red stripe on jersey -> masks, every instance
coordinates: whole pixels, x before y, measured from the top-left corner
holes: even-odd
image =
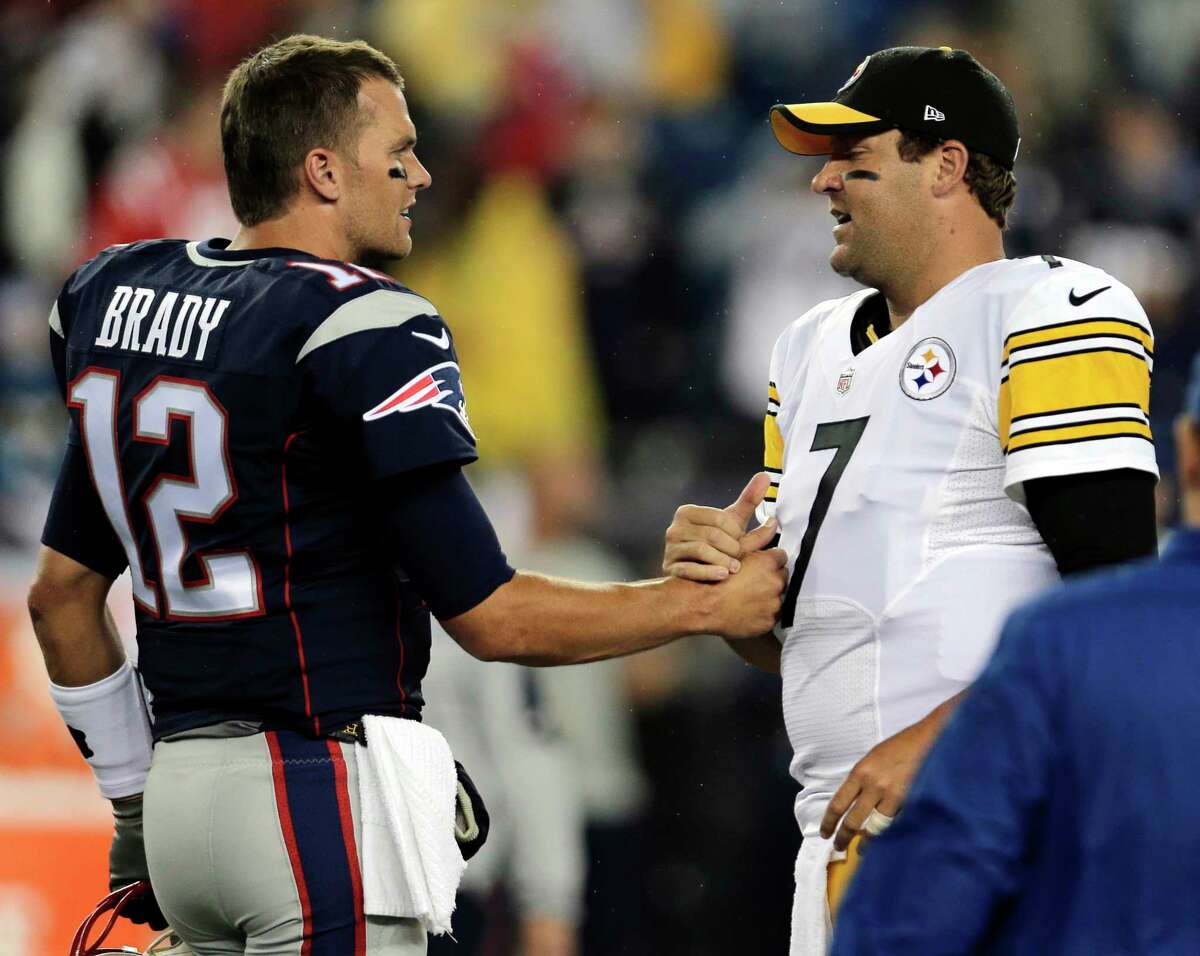
[[[306,716],[313,720],[314,733],[320,734],[320,717],[313,717],[301,628],[291,600],[290,581],[290,567],[293,551],[290,530],[290,510],[286,469],[286,458],[291,444],[302,432],[296,432],[287,437],[283,450],[283,460],[281,464],[281,481],[284,510],[284,527],[286,551],[286,558],[284,570],[284,600],[295,633],[305,707]]]

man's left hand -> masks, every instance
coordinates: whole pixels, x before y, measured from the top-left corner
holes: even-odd
[[[820,835],[827,839],[836,832],[835,850],[844,851],[854,837],[859,833],[872,809],[891,818],[899,812],[912,779],[941,728],[944,719],[935,718],[936,711],[924,719],[875,745],[855,766],[834,795],[821,822]]]

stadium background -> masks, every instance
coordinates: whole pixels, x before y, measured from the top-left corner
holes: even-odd
[[[1170,432],[1187,360],[1200,346],[1195,263],[1199,251],[1200,7],[1191,0],[1082,0],[951,3],[907,0],[307,0],[259,3],[242,0],[6,0],[0,15],[0,845],[0,954],[66,952],[65,929],[102,894],[107,810],[52,709],[22,599],[61,446],[64,417],[46,357],[46,312],[65,274],[102,246],[146,237],[231,235],[214,113],[224,72],[251,48],[294,30],[368,39],[398,59],[433,183],[414,211],[415,252],[397,274],[436,303],[455,330],[484,465],[471,470],[492,503],[506,546],[518,560],[539,541],[599,542],[637,574],[654,574],[663,530],[678,502],[726,503],[758,465],[767,360],[776,333],[813,303],[852,288],[830,272],[827,205],[805,191],[818,162],[793,159],[777,147],[764,120],[772,102],[828,98],[867,52],[907,42],[968,48],[1007,82],[1018,103],[1024,137],[1017,169],[1020,191],[1007,241],[1009,255],[1054,252],[1105,267],[1137,292],[1158,333],[1152,414],[1163,477],[1159,513],[1165,527],[1174,517]],[[619,675],[626,712],[633,716],[641,791],[628,808],[637,850],[623,858],[635,906],[602,917],[627,927],[623,953],[783,952],[795,839],[775,680],[752,673],[716,642],[690,641],[637,660]]]

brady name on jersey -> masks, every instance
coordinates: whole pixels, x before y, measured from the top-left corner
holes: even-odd
[[[158,357],[188,358],[199,363],[204,358],[210,335],[219,325],[232,301],[210,296],[206,297],[175,290],[158,291],[149,288],[120,285],[115,288],[105,311],[103,322],[94,342],[96,348],[118,348],[124,351],[152,354]],[[157,309],[143,340],[141,326],[158,299]]]

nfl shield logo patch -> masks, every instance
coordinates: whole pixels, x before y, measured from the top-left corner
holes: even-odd
[[[842,372],[837,380],[836,390],[838,394],[845,394],[851,386],[854,373],[854,369],[850,368]]]

